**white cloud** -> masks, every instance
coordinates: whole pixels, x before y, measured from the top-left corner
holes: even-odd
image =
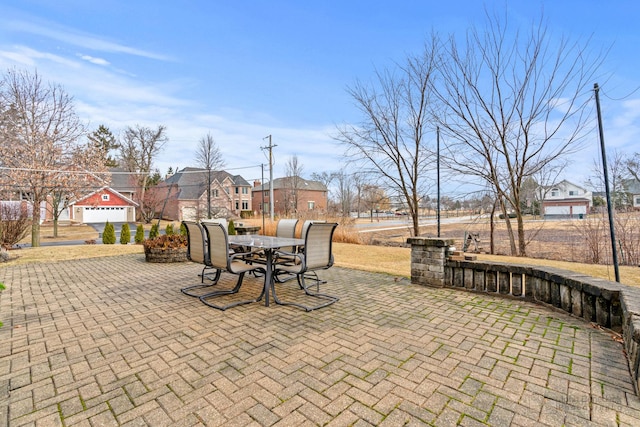
[[[96,51],[120,53],[164,61],[171,60],[168,56],[135,48],[118,43],[105,40],[95,36],[77,31],[60,25],[47,22],[32,23],[21,20],[14,20],[6,23],[6,29],[11,31],[22,32],[42,36],[72,45]]]
[[[91,63],[98,65],[105,66],[110,65],[109,61],[106,60],[102,58],[96,58],[88,55],[84,55],[78,54],[79,57],[84,60]]]

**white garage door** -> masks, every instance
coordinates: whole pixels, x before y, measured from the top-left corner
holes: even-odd
[[[126,207],[84,207],[83,216],[83,223],[99,223],[108,221],[112,223],[117,222],[127,222],[127,212]]]

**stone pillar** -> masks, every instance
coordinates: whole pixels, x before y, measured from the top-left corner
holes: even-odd
[[[444,287],[445,269],[445,264],[448,248],[454,244],[454,239],[429,238],[423,237],[412,237],[407,239],[407,243],[411,245],[411,283],[436,287]]]

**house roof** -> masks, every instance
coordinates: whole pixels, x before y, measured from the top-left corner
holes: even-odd
[[[300,177],[297,177],[298,183],[298,189],[306,190],[311,191],[327,191],[327,187],[323,183],[318,181],[306,180]],[[291,183],[292,177],[285,177],[281,178],[277,178],[273,180],[273,189],[289,189],[292,187]],[[265,191],[269,189],[269,183],[265,183],[264,185],[259,185],[253,188],[252,191]]]
[[[172,175],[164,180],[163,185],[176,185],[179,189],[177,198],[180,200],[192,200],[200,198],[205,192],[207,187],[208,173],[207,169],[187,167]],[[241,175],[233,175],[225,171],[211,171],[212,177],[212,183],[217,183],[222,184],[228,180],[235,186],[242,187],[252,187]]]
[[[139,204],[112,188],[108,186],[104,186],[84,196],[83,197],[72,202],[70,205],[75,205],[93,196],[93,195],[101,193],[105,191],[113,194],[130,204],[137,207]]]
[[[120,192],[132,193],[136,191],[135,179],[131,179],[132,173],[127,171],[125,168],[116,167],[108,169],[111,174],[111,188],[112,188]]]
[[[640,194],[640,181],[639,181],[635,179],[624,179],[626,180],[622,180],[622,185],[624,189],[628,192],[632,194]]]

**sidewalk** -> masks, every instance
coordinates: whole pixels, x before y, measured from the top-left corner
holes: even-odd
[[[222,313],[180,293],[180,287],[198,282],[198,264],[149,264],[141,254],[0,268],[0,280],[8,287],[0,296],[0,412],[0,426],[296,426],[300,425],[359,426],[433,425],[437,426],[640,425],[640,400],[635,396],[622,346],[611,335],[567,314],[526,302],[457,291],[420,287],[391,276],[334,268],[322,273],[325,291],[342,299],[333,306],[309,313],[291,307],[257,304],[238,306]],[[248,294],[258,294],[262,280],[247,276],[243,290]],[[294,298],[295,282],[278,285],[283,297]],[[231,286],[235,277],[223,275],[223,286]]]

